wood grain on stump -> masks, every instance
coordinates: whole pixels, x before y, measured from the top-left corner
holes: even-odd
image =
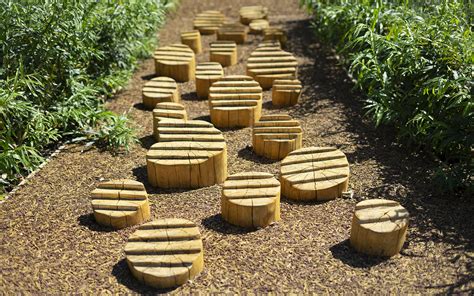
[[[235,41],[215,41],[210,44],[210,62],[216,62],[220,64],[225,67],[237,64],[237,47]]]
[[[209,89],[212,84],[222,78],[224,74],[223,68],[220,63],[214,62],[205,62],[197,65],[196,72],[196,89],[197,97],[201,99],[207,99],[209,94]]]
[[[275,40],[279,41],[282,46],[285,46],[287,41],[287,37],[286,33],[283,29],[275,27],[268,27],[263,30],[264,38],[263,40],[266,41]]]
[[[270,50],[280,50],[281,48],[281,43],[277,40],[267,40],[261,42],[257,45],[257,49],[269,51]]]
[[[238,226],[252,228],[264,227],[276,221],[280,220],[280,184],[272,174],[260,172],[245,172],[232,175],[224,182],[221,200],[221,209],[223,218],[230,223]]]
[[[167,77],[156,77],[145,83],[142,92],[142,97],[144,106],[148,109],[153,109],[158,103],[165,102],[180,102],[180,95],[178,89],[177,84],[173,78]]]
[[[273,114],[271,115],[263,115],[253,128],[253,149],[255,153],[273,160],[280,160],[287,156],[292,151],[301,148],[302,144],[302,130],[298,121],[292,119],[288,114]]]
[[[140,226],[137,231],[131,234],[125,247],[126,261],[134,277],[144,284],[160,289],[176,287],[184,284],[189,280],[194,278],[203,270],[204,264],[204,259],[203,246],[200,233],[198,228],[193,222],[183,219],[170,218],[155,220]]]
[[[157,142],[159,138],[158,135],[158,122],[164,119],[174,119],[187,120],[187,113],[184,106],[178,103],[158,103],[153,110],[153,134]]]
[[[274,80],[272,90],[272,104],[279,107],[290,106],[297,104],[301,93],[302,87],[301,81],[295,79],[291,80],[281,79],[277,79],[279,80]]]
[[[202,52],[202,44],[200,32],[198,30],[195,30],[187,32],[182,32],[181,35],[181,43],[182,43],[188,46],[193,50],[195,54],[198,54]]]
[[[247,75],[251,76],[258,82],[259,82],[263,89],[266,90],[271,88],[274,80],[285,78],[295,78],[297,70],[297,62],[295,57],[291,53],[272,47],[261,47],[253,51],[247,61]]]
[[[247,36],[248,28],[238,23],[225,23],[222,27],[221,26],[217,32],[217,40],[229,41],[233,41],[237,43],[238,44],[242,44],[246,42]]]
[[[240,18],[240,22],[245,25],[247,25],[251,23],[251,21],[259,19],[266,19],[268,16],[268,8],[263,6],[258,5],[256,6],[243,6],[239,11]]]
[[[99,183],[98,187],[91,192],[91,202],[95,220],[100,224],[104,226],[108,226],[119,229],[139,224],[150,219],[150,211],[147,193],[142,183],[131,180],[122,179],[103,182]]]
[[[259,34],[263,32],[263,30],[269,27],[270,26],[268,21],[264,19],[258,19],[250,22],[249,27],[249,33],[255,34]]]
[[[170,77],[180,82],[185,82],[194,79],[195,63],[195,55],[193,51],[189,46],[182,44],[175,44],[171,45],[158,48],[154,53],[155,65],[155,71],[157,75]]]
[[[282,194],[290,199],[297,200],[315,200],[322,201],[334,199],[341,196],[343,192],[347,191],[349,176],[349,165],[346,157],[344,153],[337,149],[332,147],[306,147],[290,152],[288,156],[281,162],[280,178],[282,189]]]
[[[262,89],[257,82],[248,76],[236,75],[226,76],[211,86],[209,96],[209,101],[211,121],[218,127],[247,127],[251,126],[260,119],[262,110]]]
[[[409,212],[397,202],[383,199],[372,199],[359,202],[356,206],[352,222],[350,241],[352,246],[358,251],[369,255],[390,257],[399,253],[405,241],[408,226]]]
[[[195,18],[193,24],[195,29],[199,30],[201,34],[207,35],[216,33],[220,26],[221,27],[225,20],[225,16],[221,12],[213,10],[208,10],[198,14]]]
[[[147,162],[147,166],[148,180],[152,186],[164,188],[198,188],[212,185],[224,182],[227,176],[227,147],[222,133],[209,122],[197,120],[159,120],[157,129],[158,139],[158,143],[152,145],[146,156]]]

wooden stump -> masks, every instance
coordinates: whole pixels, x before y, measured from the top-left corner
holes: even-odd
[[[235,75],[233,76],[226,76],[217,82],[213,83],[210,89],[209,99],[211,122],[218,127],[246,127],[251,126],[260,119],[262,108],[262,90],[258,83],[248,76]]]
[[[209,10],[199,13],[195,18],[193,24],[195,29],[199,30],[200,33],[206,35],[213,34],[221,27],[225,20],[225,16],[221,12],[213,10]]]
[[[233,41],[238,44],[242,44],[246,42],[248,29],[244,26],[240,24],[236,23],[225,23],[217,32],[217,40],[229,41]]]
[[[198,54],[202,52],[202,45],[200,32],[198,30],[195,30],[187,32],[182,32],[181,35],[181,43],[182,43],[188,46],[193,50],[195,54]]]
[[[153,111],[153,134],[157,142],[159,138],[158,135],[158,122],[164,119],[176,119],[187,120],[187,113],[183,105],[178,103],[158,103]]]
[[[276,114],[274,115],[263,115],[260,119],[254,126],[253,131],[253,150],[257,154],[273,160],[280,160],[287,156],[292,151],[301,148],[302,144],[302,130],[298,121],[294,120],[287,114]]]
[[[265,90],[272,88],[273,80],[285,78],[295,78],[297,70],[297,62],[295,58],[292,54],[279,49],[273,49],[266,47],[261,47],[252,52],[247,61],[247,75],[253,77],[256,81],[260,83],[261,87]]]
[[[280,220],[280,184],[276,178],[274,178],[272,174],[260,172],[245,172],[232,175],[224,182],[221,199],[221,210],[223,218],[230,223],[238,226],[250,228],[258,228],[267,226],[274,222]]]
[[[227,176],[227,152],[225,140],[221,132],[210,123],[198,120],[186,120],[159,120],[157,129],[158,137],[158,143],[152,145],[146,156],[147,160],[147,164],[148,180],[152,186],[164,188],[198,188],[212,185],[224,182]]]
[[[251,21],[259,19],[266,19],[268,16],[268,8],[263,6],[243,6],[239,11],[240,18],[240,22],[245,25],[247,25],[251,23]]]
[[[313,200],[324,201],[334,199],[341,196],[344,191],[347,191],[349,175],[349,165],[345,154],[333,147],[310,147],[299,149],[291,152],[281,163],[280,178],[282,189],[282,194],[290,199],[306,201]]]
[[[180,286],[197,276],[203,269],[204,265],[204,258],[203,247],[200,233],[198,228],[193,222],[183,219],[169,218],[167,219],[160,219],[141,225],[138,230],[131,234],[125,247],[126,261],[134,277],[141,282],[152,287],[164,289]]]
[[[408,225],[409,215],[408,211],[397,202],[383,199],[373,199],[359,202],[356,206],[352,222],[350,241],[352,246],[358,251],[369,255],[390,257],[399,253],[405,241]]]
[[[142,183],[131,180],[122,179],[103,182],[99,183],[98,187],[91,192],[91,202],[96,222],[101,225],[108,226],[119,229],[143,223],[145,221],[150,219],[150,209],[146,191]]]
[[[155,65],[155,70],[157,75],[170,77],[180,82],[185,82],[194,79],[195,63],[195,53],[187,45],[181,44],[174,44],[172,45],[158,48],[154,53]]]
[[[258,44],[257,47],[260,51],[270,51],[281,50],[281,43],[277,40],[267,40]]]
[[[165,102],[180,102],[180,95],[177,86],[176,82],[172,78],[166,77],[156,77],[145,83],[142,92],[142,97],[144,106],[148,109],[153,109],[158,103]]]
[[[279,41],[282,46],[284,46],[286,45],[287,37],[286,33],[283,29],[274,27],[268,27],[263,30],[264,36],[264,41],[268,41],[275,40]]]
[[[268,21],[264,19],[256,19],[258,20],[253,20],[249,25],[249,33],[254,34],[258,34],[262,33],[264,29],[268,28],[270,26]]]
[[[235,41],[215,41],[210,44],[210,62],[216,62],[220,64],[225,67],[237,64],[237,47]]]
[[[279,107],[292,106],[298,103],[298,100],[300,96],[302,88],[301,82],[297,79],[291,80],[285,80],[274,80],[272,90],[272,104]]]
[[[201,99],[207,99],[209,94],[209,89],[212,84],[220,79],[224,74],[223,68],[219,63],[215,62],[205,62],[197,65],[196,72],[196,89],[197,97]]]

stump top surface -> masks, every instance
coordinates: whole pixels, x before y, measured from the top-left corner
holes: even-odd
[[[232,41],[215,41],[210,44],[210,52],[213,54],[232,54],[236,51],[237,47],[236,42]]]
[[[182,44],[174,44],[162,47],[159,47],[154,53],[154,59],[164,64],[173,65],[186,65],[194,59],[195,55],[193,51],[189,46]]]
[[[182,104],[178,103],[170,102],[162,102],[157,104],[153,110],[153,117],[156,118],[162,119],[169,118],[181,119],[185,119],[187,115],[185,108]]]
[[[225,20],[225,16],[219,11],[211,10],[207,10],[209,11],[204,11],[196,15],[195,20],[194,18],[193,24],[196,29],[213,30],[217,30],[223,24]]]
[[[302,87],[301,81],[297,79],[278,79],[273,82],[273,89],[279,91],[301,91]]]
[[[254,81],[251,77],[243,75],[230,75],[222,78],[218,81],[212,84],[210,88],[209,97],[210,103],[212,108],[223,108],[227,110],[237,109],[244,107],[253,106],[257,106],[258,102],[262,100],[262,89],[258,82]]]
[[[284,158],[281,164],[281,177],[287,180],[296,188],[302,190],[322,190],[334,187],[347,181],[349,177],[349,164],[344,153],[333,147],[306,147],[290,152],[286,158]]]
[[[407,210],[397,202],[395,201],[383,199],[372,199],[359,202],[356,206],[354,215],[357,218],[358,224],[362,227],[378,233],[386,233],[396,231],[406,226],[409,218],[409,214]]]
[[[270,115],[263,115],[258,122],[255,123],[253,130],[253,134],[256,136],[264,136],[268,140],[276,140],[274,141],[282,140],[290,138],[294,138],[302,134],[302,130],[300,124],[297,120],[292,119],[289,115],[285,114],[272,114]]]
[[[191,39],[195,39],[201,36],[199,30],[191,30],[193,31],[181,32],[181,38],[185,40]]]
[[[244,6],[240,8],[239,13],[241,17],[249,20],[262,19],[267,17],[268,12],[268,8],[260,5],[256,5],[254,6]]]
[[[261,50],[262,51],[268,51],[281,50],[281,44],[279,40],[265,40],[257,45],[257,49]]]
[[[296,74],[297,64],[298,64],[296,59],[291,53],[275,48],[264,47],[260,47],[253,51],[247,61],[247,70],[254,75],[259,76],[269,76],[285,74],[292,75]]]
[[[224,75],[224,72],[221,64],[216,62],[205,62],[198,64],[196,68],[196,78],[199,79],[207,80],[214,79],[218,79]]]
[[[170,98],[177,89],[177,84],[173,78],[167,77],[156,77],[145,83],[142,91],[145,96],[158,99],[163,98]]]
[[[169,218],[171,219],[161,219],[149,222],[138,227],[138,229],[130,236],[124,249],[127,260],[132,266],[136,270],[140,273],[154,277],[163,280],[163,284],[179,275],[189,278],[189,271],[192,266],[198,262],[198,258],[203,255],[203,247],[200,232],[198,228],[193,222],[183,219]]]
[[[263,30],[265,36],[266,35],[285,35],[286,33],[282,28],[274,27],[268,27]]]
[[[227,199],[229,202],[246,207],[250,207],[266,205],[275,202],[275,199],[279,197],[280,189],[280,182],[271,174],[263,172],[243,172],[229,176],[223,185],[223,197]]]
[[[263,19],[255,19],[251,21],[249,25],[250,29],[254,31],[260,31],[264,30],[264,29],[269,27],[269,23],[267,20]]]
[[[120,179],[118,180],[112,180],[99,183],[96,189],[91,192],[91,201],[92,207],[95,212],[100,212],[108,216],[121,216],[131,214],[137,211],[140,206],[147,201],[147,193],[143,184],[137,181],[125,179]]]
[[[245,34],[247,31],[247,27],[239,23],[225,23],[219,28],[218,33],[218,34],[222,35],[227,34]]]

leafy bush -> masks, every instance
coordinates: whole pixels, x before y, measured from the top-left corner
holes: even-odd
[[[116,89],[127,81],[138,59],[148,56],[156,44],[156,30],[163,20],[164,12],[175,1],[146,0],[136,1],[126,0],[118,1],[4,0],[0,6],[0,40],[1,44],[0,67],[0,157],[1,184],[7,185],[22,175],[33,170],[43,161],[42,153],[60,140],[71,139],[86,141],[90,145],[94,143],[116,151],[127,150],[136,139],[124,116],[118,116],[104,109],[103,102]]]
[[[349,72],[366,95],[366,105],[367,111],[377,125],[390,124],[397,128],[399,138],[404,142],[417,145],[440,158],[443,162],[440,169],[439,180],[445,180],[442,184],[443,189],[472,189],[473,150],[474,138],[473,110],[474,102],[472,98],[473,77],[474,45],[471,28],[473,11],[472,4],[468,1],[403,1],[399,0],[331,1],[303,0],[302,4],[315,14],[314,27],[317,35],[328,44],[336,47],[348,66]]]

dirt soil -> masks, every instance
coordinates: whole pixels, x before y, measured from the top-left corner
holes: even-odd
[[[439,194],[429,182],[429,177],[434,171],[435,164],[427,157],[397,145],[390,129],[376,129],[363,116],[362,99],[332,53],[324,48],[313,36],[308,15],[298,7],[298,1],[268,0],[259,2],[269,7],[271,23],[287,28],[289,37],[287,49],[299,60],[298,74],[304,85],[300,105],[282,110],[272,108],[269,90],[264,95],[264,113],[288,112],[301,121],[304,132],[304,146],[335,146],[345,152],[351,165],[350,187],[354,193],[354,199],[339,199],[323,203],[297,203],[282,199],[280,223],[255,231],[246,231],[228,224],[220,217],[220,186],[191,190],[163,190],[150,187],[146,180],[145,153],[153,142],[151,112],[144,110],[141,101],[141,88],[154,74],[153,59],[145,60],[124,90],[108,103],[109,109],[129,115],[140,131],[140,143],[129,154],[116,156],[96,150],[81,153],[81,147],[71,146],[50,162],[10,198],[0,205],[0,294],[11,294],[21,292],[39,294],[83,293],[232,292],[302,292],[375,293],[428,293],[473,292],[474,208],[472,203]],[[123,250],[127,238],[136,228],[114,231],[98,226],[93,219],[89,195],[102,178],[130,178],[144,182],[150,195],[153,218],[180,217],[194,221],[201,229],[205,251],[205,269],[196,279],[174,290],[160,291],[145,286],[134,279],[126,266]],[[409,234],[403,251],[392,259],[372,258],[356,253],[348,244],[352,214],[356,201],[366,198],[386,198],[400,201],[411,213]],[[239,7],[258,2],[241,0],[225,1],[221,0],[209,1],[183,0],[179,9],[171,15],[159,34],[161,45],[178,42],[180,30],[192,29],[193,15],[205,9],[217,9],[237,20]],[[228,174],[256,170],[278,174],[280,162],[272,162],[257,156],[251,150],[251,128],[223,131],[228,147]],[[194,82],[180,84],[182,98],[191,118],[209,120],[208,103],[196,98]],[[225,69],[226,74],[245,74],[245,60],[261,39],[260,35],[239,48],[239,64]],[[204,52],[197,57],[198,61],[207,61],[212,37],[203,37]]]

